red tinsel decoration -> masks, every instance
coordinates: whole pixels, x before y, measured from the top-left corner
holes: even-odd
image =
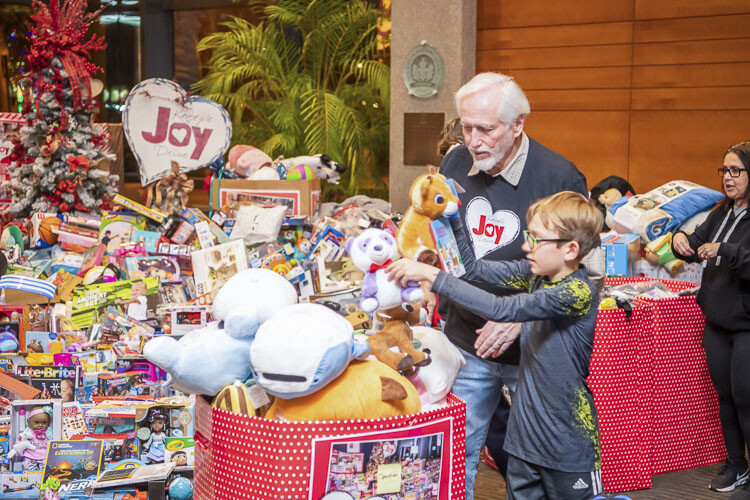
[[[94,35],[88,40],[84,40],[89,25],[98,18],[105,6],[92,13],[86,13],[87,0],[63,0],[61,6],[59,0],[51,0],[48,7],[40,0],[32,0],[32,7],[35,13],[31,17],[36,26],[29,25],[32,38],[32,43],[26,58],[29,72],[37,76],[33,84],[37,89],[36,108],[41,119],[40,103],[41,93],[53,91],[62,110],[62,78],[58,68],[53,68],[56,72],[52,83],[44,82],[41,70],[50,67],[53,58],[58,57],[69,77],[73,92],[74,108],[78,109],[82,102],[81,84],[87,87],[87,105],[91,98],[90,77],[102,68],[89,61],[90,52],[106,48],[103,36]],[[69,119],[63,109],[61,119],[61,127],[66,128]],[[25,113],[31,106],[27,99]]]

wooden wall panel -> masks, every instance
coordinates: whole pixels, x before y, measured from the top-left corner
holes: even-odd
[[[631,44],[622,44],[618,45],[606,45],[519,49],[499,50],[477,50],[477,71],[491,71],[502,67],[518,69],[546,68],[587,67],[617,66],[630,65],[632,60],[632,51]]]
[[[742,38],[747,36],[750,22],[750,13],[741,15],[703,17],[660,20],[640,21],[634,22],[633,41],[637,43],[646,42],[666,42],[700,40],[723,39]]]
[[[591,45],[632,43],[633,39],[633,22],[618,22],[616,23],[603,23],[576,25],[531,27],[525,28],[503,28],[482,30],[477,33],[477,46],[483,49],[501,49]]]
[[[625,88],[630,87],[632,69],[630,65],[617,67],[571,68],[532,69],[515,70],[508,68],[499,68],[502,73],[512,75],[523,89],[528,90],[573,89],[592,89]]]
[[[638,66],[633,67],[633,78],[632,82],[633,88],[666,87],[740,86],[750,84],[750,62],[744,63],[728,63],[706,64]]]
[[[632,20],[634,6],[632,0],[479,0],[477,4],[478,29],[502,28],[525,26],[543,26]]]
[[[731,110],[750,109],[750,85],[740,87],[715,87],[632,89],[632,110]]]
[[[664,43],[635,44],[633,48],[633,65],[678,64],[711,63],[724,62],[750,62],[750,37],[741,39],[699,41]]]
[[[716,189],[720,189],[720,182],[715,170],[721,166],[725,149],[733,144],[747,139],[750,128],[750,114],[744,111],[632,111],[631,116],[630,143],[630,182],[638,192],[644,192],[674,179],[686,179]]]
[[[732,14],[743,13],[750,13],[750,2],[744,0],[635,0],[635,19],[647,19],[666,18],[689,17]]]
[[[586,89],[584,90],[560,90],[526,91],[532,110],[555,111],[567,111],[590,110],[595,111],[618,110],[629,110],[630,102],[630,89]]]
[[[478,0],[477,71],[500,71],[514,76],[526,91],[533,108],[525,129],[536,139],[576,162],[586,175],[591,185],[610,174],[627,178],[640,193],[676,178],[688,179],[714,188],[720,185],[715,173],[725,147],[750,137],[750,0],[580,0]]]
[[[608,175],[617,175],[627,178],[628,164],[628,130],[629,112],[538,112],[532,111],[525,126],[525,131],[543,144],[575,162],[577,166],[586,176],[589,186],[591,186]]]

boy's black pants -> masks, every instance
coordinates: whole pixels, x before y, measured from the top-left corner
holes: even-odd
[[[526,462],[510,454],[508,461],[508,465],[506,477],[506,500],[590,500],[595,496],[603,492],[600,470],[584,472],[564,472],[551,469]]]

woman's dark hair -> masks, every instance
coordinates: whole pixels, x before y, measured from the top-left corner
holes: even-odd
[[[740,160],[745,170],[744,174],[750,176],[750,141],[743,141],[728,148],[724,153],[724,157],[730,153],[734,153]],[[717,207],[727,210],[733,206],[733,200],[725,195],[719,203]],[[747,185],[743,197],[750,202],[750,183]],[[722,192],[724,191],[723,182],[722,183]]]
[[[438,145],[438,152],[441,157],[445,156],[452,145],[457,144],[463,144],[464,142],[462,131],[461,123],[459,118],[454,118],[445,125],[441,135],[440,141]]]

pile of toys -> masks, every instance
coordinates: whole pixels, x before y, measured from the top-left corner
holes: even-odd
[[[671,249],[672,235],[679,230],[690,233],[707,218],[709,212],[722,197],[722,193],[688,181],[680,180],[671,181],[644,194],[637,194],[629,183],[621,177],[610,176],[595,185],[591,191],[592,200],[599,206],[605,217],[605,227],[609,232],[602,235],[602,243],[606,250],[606,274],[610,277],[634,276],[700,282],[703,266],[695,263],[687,263],[675,257]]]
[[[401,290],[396,284],[376,277],[386,262],[400,257],[396,221],[385,201],[361,199],[323,207],[324,216],[289,217],[285,207],[264,206],[234,198],[209,215],[192,207],[170,214],[117,195],[112,209],[99,216],[76,213],[53,214],[35,213],[26,221],[10,222],[3,228],[0,246],[7,263],[0,285],[5,303],[1,304],[0,365],[0,482],[3,492],[29,498],[49,489],[64,498],[88,488],[101,498],[134,486],[136,480],[118,476],[102,482],[103,473],[160,464],[171,470],[153,470],[150,477],[179,478],[182,492],[194,464],[193,430],[195,394],[211,399],[215,407],[267,418],[306,420],[386,417],[414,413],[444,403],[463,358],[441,332],[425,326],[425,314],[417,305],[423,293],[419,287]],[[374,239],[383,244],[385,252],[372,252],[368,242]],[[361,292],[363,282],[378,282],[374,291]]]

